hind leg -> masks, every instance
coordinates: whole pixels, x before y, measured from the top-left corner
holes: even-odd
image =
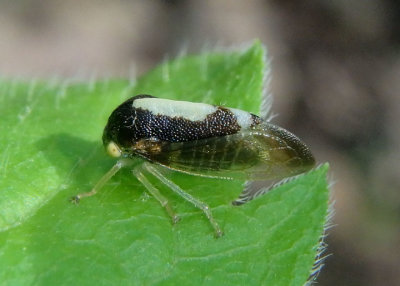
[[[210,222],[215,232],[215,235],[217,238],[222,236],[223,232],[214,218],[210,209],[208,205],[187,193],[183,190],[177,185],[170,180],[165,177],[161,172],[159,172],[157,168],[153,166],[148,163],[144,163],[143,166],[146,170],[158,179],[165,185],[183,198],[191,203],[196,207],[202,210]]]
[[[150,182],[144,175],[141,169],[141,167],[139,167],[132,170],[132,171],[134,175],[139,181],[147,190],[165,209],[168,214],[171,218],[173,224],[177,223],[180,219],[179,218],[172,209],[168,201]]]

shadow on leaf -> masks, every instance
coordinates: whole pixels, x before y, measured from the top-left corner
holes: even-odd
[[[55,167],[57,172],[61,178],[65,178],[62,182],[62,187],[64,188],[72,183],[80,185],[85,185],[96,180],[103,174],[113,165],[114,161],[106,155],[100,142],[92,142],[67,134],[62,133],[60,134],[55,134],[44,138],[36,142],[36,146],[39,151],[44,153],[48,161]]]

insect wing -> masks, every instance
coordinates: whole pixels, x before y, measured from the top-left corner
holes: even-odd
[[[246,138],[247,134],[237,133],[239,134],[216,137],[186,142],[170,143],[164,143],[161,153],[151,158],[151,160],[159,163],[171,169],[191,174],[209,177],[234,178],[247,178],[247,174],[243,174],[242,170],[246,170],[257,164],[258,150]]]
[[[250,180],[263,180],[280,179],[290,177],[306,172],[315,166],[315,160],[309,148],[297,137],[285,129],[269,123],[262,123],[250,132],[253,141],[259,151],[258,156],[259,161],[255,166],[247,170]]]
[[[187,142],[171,143],[164,143],[161,153],[151,158],[154,161],[171,169],[192,174],[210,177],[237,178],[252,180],[265,180],[282,178],[294,175],[305,171],[311,168],[314,164],[314,159],[306,146],[297,137],[285,130],[279,127],[267,123],[263,123],[253,128],[241,131],[235,134]]]

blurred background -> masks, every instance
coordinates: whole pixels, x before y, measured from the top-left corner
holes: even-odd
[[[223,46],[227,47],[238,46],[258,38],[267,46],[272,66],[271,92],[274,96],[273,112],[279,115],[273,121],[299,135],[311,148],[320,162],[330,161],[336,212],[334,220],[335,227],[329,231],[327,254],[332,253],[318,279],[319,285],[400,285],[400,80],[400,4],[394,0],[325,0],[303,1],[288,0],[212,1],[160,1],[28,0],[10,1],[0,0],[0,77],[53,78],[131,77],[145,72],[167,56],[171,58],[183,51],[190,53]]]

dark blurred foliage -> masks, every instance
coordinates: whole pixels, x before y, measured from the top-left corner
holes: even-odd
[[[318,279],[320,285],[400,285],[399,267],[400,263],[400,148],[400,6],[397,0],[309,1],[280,0],[268,1],[255,0],[247,1],[188,1],[180,0],[158,1],[96,1],[92,0],[72,1],[49,0],[43,1],[22,0],[18,1],[0,1],[0,75],[4,77],[43,78],[55,77],[78,78],[131,76],[143,73],[168,55],[171,58],[183,51],[191,53],[223,46],[230,47],[250,42],[257,37],[267,46],[272,66],[271,92],[274,96],[273,111],[279,115],[274,121],[302,137],[311,147],[320,162],[330,161],[336,214],[328,239],[329,247],[327,253],[332,253]]]

